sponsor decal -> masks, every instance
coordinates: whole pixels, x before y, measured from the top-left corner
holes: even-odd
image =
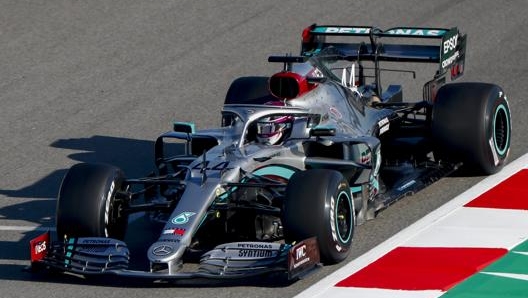
[[[180,241],[180,239],[170,238],[169,239],[165,238],[166,239],[159,239],[158,242],[168,242],[179,243]]]
[[[47,232],[35,238],[30,241],[31,262],[35,262],[41,260],[45,257],[46,253],[49,248],[50,244],[50,234],[51,233]]]
[[[103,253],[110,249],[110,247],[106,246],[90,246],[88,247],[81,247],[83,248],[78,251],[82,251],[84,253],[94,254],[98,254]]]
[[[423,29],[403,28],[399,28],[390,30],[383,32],[385,33],[393,35],[400,35],[419,36],[442,36],[446,32],[445,30],[427,29]]]
[[[293,265],[293,269],[296,269],[301,266],[309,262],[310,260],[310,258],[306,258],[304,259],[303,259],[300,261],[294,264]]]
[[[457,32],[453,30],[447,33],[442,40],[441,49],[441,67],[444,69],[455,62],[459,58],[460,54],[456,49],[459,41],[459,36]]]
[[[358,34],[367,34],[370,32],[370,28],[366,27],[318,27],[320,28],[315,28],[314,32],[323,33],[342,33],[347,34],[345,33]]]
[[[39,254],[43,253],[46,249],[47,248],[46,243],[48,242],[44,241],[41,241],[36,244],[35,245],[34,249],[37,254]]]
[[[492,154],[494,162],[494,164],[496,167],[499,163],[499,160],[496,149],[495,143],[493,139],[493,137],[492,136],[489,140],[489,144]]]
[[[306,250],[307,248],[305,244],[304,244],[299,247],[297,247],[294,251],[295,259],[296,261],[300,260],[305,257],[306,257]]]
[[[111,243],[113,241],[109,239],[81,239],[79,242],[79,244],[89,244],[102,245],[106,245]]]
[[[195,215],[197,213],[191,212],[183,212],[178,215],[171,220],[171,223],[178,225],[187,223],[191,217]]]
[[[300,242],[294,246],[291,247],[289,251],[288,264],[288,274],[290,278],[296,277],[303,275],[303,273],[317,265],[320,261],[320,257],[319,252],[317,241],[315,237],[313,237]]]
[[[223,161],[216,164],[211,165],[210,162],[211,161],[205,161],[205,166],[202,162],[195,165],[192,169],[195,170],[205,170],[220,171],[229,170],[233,168],[229,168],[229,161]]]
[[[303,244],[299,246],[294,248],[293,252],[294,258],[295,263],[294,261],[293,267],[294,269],[310,261],[310,257],[307,256],[307,248],[306,244]]]
[[[448,31],[441,29],[412,28],[395,28],[381,33],[385,34],[407,36],[418,36],[433,37],[442,36]],[[313,30],[314,33],[342,34],[369,34],[372,28],[368,27],[318,27]]]
[[[396,189],[399,191],[401,191],[415,184],[417,182],[414,180],[412,180],[408,182],[401,186]]]
[[[110,203],[111,201],[110,199],[114,190],[115,186],[115,181],[112,181],[108,192],[106,195],[106,199],[103,194],[103,200],[107,200],[105,202],[105,210],[104,219],[105,227],[109,224]],[[105,236],[109,237],[107,229],[105,228],[105,232]]]
[[[271,250],[251,250],[243,249],[238,252],[238,256],[241,257],[256,258],[254,257],[263,258],[272,257],[273,255],[273,251]]]
[[[335,210],[335,201],[334,197],[331,198],[330,211],[330,222],[332,238],[335,243],[335,247],[338,252],[339,252],[343,249],[342,248],[338,243],[337,233],[336,229]]]
[[[329,110],[330,114],[334,116],[334,118],[338,119],[342,119],[343,117],[341,113],[340,113],[336,107],[333,106],[329,108]]]
[[[272,249],[272,245],[271,244],[261,243],[237,243],[238,248],[257,249]]]
[[[455,61],[459,56],[460,55],[458,51],[456,51],[453,55],[446,59],[447,60],[442,61],[442,68],[446,68],[447,67]]]
[[[389,125],[390,125],[389,121],[387,117],[386,117],[382,119],[378,122],[379,131],[379,135],[383,134],[384,133],[389,130]]]
[[[449,38],[443,42],[443,53],[445,54],[449,53],[449,51],[455,50],[457,45],[458,39],[458,35],[452,36],[454,37]]]
[[[325,76],[323,74],[322,71],[317,68],[313,68],[308,74],[307,77],[310,77],[321,78]]]
[[[160,246],[156,246],[152,251],[152,253],[156,256],[165,256],[170,254],[173,250],[171,246],[165,245],[158,245]]]
[[[370,150],[367,150],[360,153],[360,163],[365,164],[370,164],[372,159],[372,156]]]
[[[163,234],[166,235],[175,235],[182,236],[184,235],[186,230],[182,228],[177,228],[173,229],[167,229],[163,231]]]

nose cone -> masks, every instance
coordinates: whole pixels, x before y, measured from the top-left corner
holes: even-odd
[[[167,264],[169,269],[174,264],[180,263],[180,260],[186,248],[182,246],[177,242],[169,241],[158,241],[151,245],[148,251],[148,258],[152,265],[159,264]]]

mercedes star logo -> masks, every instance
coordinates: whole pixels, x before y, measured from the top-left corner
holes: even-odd
[[[171,253],[173,248],[167,245],[161,245],[156,247],[153,250],[153,254],[157,256],[165,256]]]

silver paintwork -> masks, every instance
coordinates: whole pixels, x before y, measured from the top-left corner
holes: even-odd
[[[202,130],[190,135],[172,132],[165,134],[166,137],[189,138],[204,136],[211,136],[217,139],[218,145],[207,151],[205,155],[197,158],[189,164],[185,191],[165,225],[164,230],[179,228],[186,230],[183,236],[162,234],[156,242],[151,245],[148,251],[148,257],[152,265],[163,263],[168,264],[169,274],[176,274],[184,253],[191,243],[194,232],[198,230],[209,208],[226,183],[240,181],[242,172],[252,172],[258,168],[268,165],[277,164],[285,165],[304,171],[308,162],[304,151],[303,142],[308,140],[315,141],[315,137],[310,137],[310,130],[317,125],[331,126],[336,128],[337,136],[319,138],[321,143],[347,142],[367,145],[374,152],[379,152],[379,141],[372,136],[378,122],[393,112],[370,108],[364,104],[358,94],[334,82],[330,82],[320,85],[312,91],[302,96],[287,102],[285,106],[253,105],[225,105],[222,114],[237,115],[231,126],[217,129]],[[281,114],[292,115],[296,117],[290,138],[282,145],[274,146],[254,143],[249,141],[250,126],[262,117]],[[333,163],[351,167],[362,167],[354,161],[312,159],[311,163]],[[185,212],[194,213],[185,224],[176,224],[172,222],[173,218]],[[155,254],[156,249],[164,245],[171,246],[172,252],[166,255]],[[227,161],[230,166],[222,171],[210,169]],[[361,179],[367,181],[372,172],[370,168]],[[202,165],[205,161],[208,165],[204,171]]]

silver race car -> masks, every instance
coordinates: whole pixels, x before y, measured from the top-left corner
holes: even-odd
[[[415,193],[439,179],[460,169],[472,174],[493,174],[504,166],[510,150],[511,125],[509,105],[503,90],[498,85],[483,83],[450,83],[462,75],[465,65],[466,37],[455,28],[395,28],[384,30],[372,27],[320,26],[314,24],[303,31],[300,55],[270,56],[268,62],[277,64],[280,71],[268,77],[240,77],[232,83],[226,95],[219,128],[196,131],[192,123],[176,122],[172,131],[163,134],[155,141],[155,171],[143,178],[128,179],[118,167],[105,164],[76,164],[64,176],[58,197],[56,217],[57,239],[52,241],[48,232],[30,241],[32,268],[56,269],[83,275],[109,274],[159,280],[203,278],[232,279],[279,272],[294,280],[321,264],[331,264],[343,261],[349,254],[355,226],[375,217],[378,212],[404,196]],[[151,243],[145,257],[149,263],[142,270],[130,269],[130,252],[124,240],[130,214],[141,213],[148,219],[162,224],[158,239]],[[423,99],[404,100],[402,84],[382,85],[382,76],[389,74],[399,77],[415,76],[415,71],[399,68],[386,68],[385,65],[433,65],[435,74],[423,84]],[[184,261],[189,253],[198,256],[193,270],[187,270]]]

